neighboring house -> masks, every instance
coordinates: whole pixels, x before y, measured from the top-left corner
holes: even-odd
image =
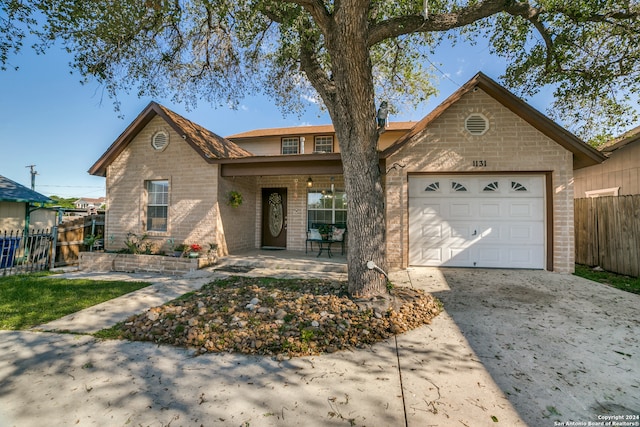
[[[51,228],[55,225],[56,211],[41,207],[46,203],[53,202],[49,198],[1,175],[0,176],[0,231],[19,231],[27,228],[32,229],[42,229]]]
[[[575,171],[575,189],[574,194],[575,198],[607,196],[635,195],[640,194],[640,126],[639,126],[599,148],[599,150],[608,158],[602,163]]]
[[[387,259],[390,268],[403,268],[410,265],[533,268],[572,273],[574,256],[573,221],[573,170],[601,163],[603,156],[480,72],[418,123],[390,123],[380,138],[380,161],[386,193]],[[273,247],[304,251],[307,232],[312,222],[345,222],[349,197],[344,191],[341,158],[332,126],[315,126],[251,131],[223,138],[152,102],[89,170],[90,174],[107,177],[106,249],[121,248],[128,232],[143,233],[167,250],[169,241],[193,243],[218,243],[222,255],[252,248]],[[230,191],[241,193],[244,202],[237,208],[228,205]]]
[[[76,209],[91,209],[95,210],[100,209],[104,206],[106,199],[107,198],[102,197],[98,198],[81,198],[75,201],[74,204]]]

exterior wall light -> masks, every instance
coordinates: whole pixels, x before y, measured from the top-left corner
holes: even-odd
[[[313,187],[313,181],[311,177],[309,177],[307,181],[307,187],[309,188]]]

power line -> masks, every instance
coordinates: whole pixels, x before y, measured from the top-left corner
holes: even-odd
[[[45,187],[64,188],[87,188],[102,189],[105,187],[103,186],[71,186],[53,185],[49,185],[43,184],[45,185],[38,185],[38,187]]]

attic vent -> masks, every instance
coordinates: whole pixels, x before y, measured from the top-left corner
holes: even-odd
[[[159,131],[153,135],[151,143],[152,146],[155,150],[160,151],[165,149],[169,142],[169,138],[167,133],[164,131]]]
[[[484,134],[488,130],[489,126],[488,120],[484,115],[477,113],[468,116],[465,122],[465,129],[472,135],[478,136]]]

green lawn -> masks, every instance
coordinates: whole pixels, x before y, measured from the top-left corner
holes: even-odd
[[[619,289],[633,293],[640,294],[640,278],[635,278],[605,271],[593,271],[590,267],[582,265],[576,264],[575,275],[594,281],[606,284]]]
[[[19,330],[28,328],[51,321],[86,308],[147,286],[150,283],[107,281],[97,281],[81,279],[70,280],[56,277],[48,273],[34,273],[22,275],[0,277],[0,329]]]

